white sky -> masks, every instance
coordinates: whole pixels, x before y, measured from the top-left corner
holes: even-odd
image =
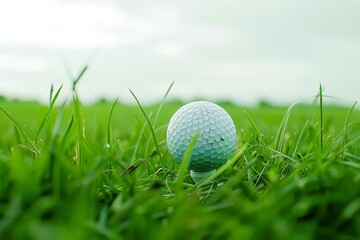
[[[116,98],[129,102],[134,102],[128,90],[132,89],[143,102],[159,101],[171,82],[176,81],[169,97],[187,99],[199,98],[212,99],[229,99],[241,103],[254,103],[263,98],[278,103],[289,103],[316,95],[320,82],[325,87],[325,94],[338,97],[336,102],[349,104],[359,100],[360,78],[360,0],[294,0],[250,1],[246,0],[166,1],[151,0],[126,1],[94,0],[90,1],[30,0],[0,1],[0,95],[11,97],[33,98],[46,101],[52,82],[57,87],[64,83],[64,96],[70,92],[70,82],[67,67],[75,76],[89,59],[89,70],[78,86],[81,97],[87,101],[94,101],[101,97]]]

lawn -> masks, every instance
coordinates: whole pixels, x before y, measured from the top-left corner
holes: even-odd
[[[167,124],[175,111],[186,103],[179,101],[166,101],[143,106],[146,118],[137,104],[127,105],[120,101],[108,102],[104,101],[88,105],[82,103],[74,91],[74,98],[66,103],[58,102],[55,91],[48,105],[31,102],[0,100],[0,239],[317,239],[321,238],[340,239],[357,239],[360,235],[360,111],[350,106],[326,106],[326,98],[315,97],[313,103],[302,103],[292,106],[273,106],[264,104],[252,107],[241,106],[227,102],[218,102],[232,117],[237,129],[237,151],[218,172],[198,184],[194,184],[187,170],[184,177],[177,177],[180,167],[168,152],[165,139]],[[146,117],[150,119],[158,145],[156,145]]]

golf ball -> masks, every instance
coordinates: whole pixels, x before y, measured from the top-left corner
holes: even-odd
[[[194,171],[207,171],[215,169],[224,164],[233,153],[236,145],[236,131],[234,123],[229,114],[222,108],[216,104],[205,101],[196,101],[187,104],[180,108],[172,117],[168,126],[166,139],[169,151],[179,164],[183,160],[186,150],[197,131],[199,135],[196,140],[195,145],[192,150],[188,168]]]

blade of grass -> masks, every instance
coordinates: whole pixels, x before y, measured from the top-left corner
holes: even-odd
[[[134,163],[136,157],[136,153],[137,154],[140,143],[145,131],[146,127],[148,123],[149,122],[145,121],[142,127],[138,137],[137,141],[135,145],[134,151],[131,159],[131,163]],[[149,115],[149,118],[151,118],[152,114],[151,112]]]
[[[222,174],[227,170],[237,163],[237,162],[244,154],[247,149],[248,145],[249,144],[245,144],[239,149],[233,157],[232,157],[222,166],[214,173],[205,178],[196,184],[195,186],[198,187],[205,185],[209,183],[218,177]]]
[[[86,139],[85,132],[85,128],[84,119],[81,112],[81,106],[82,106],[77,94],[76,87],[78,83],[82,78],[84,74],[88,68],[88,64],[86,64],[75,79],[74,78],[72,86],[73,96],[73,100],[72,102],[74,110],[74,120],[77,132],[76,152],[78,153],[77,160],[76,158],[76,163],[82,173],[85,169],[85,164],[86,166],[88,158],[85,158],[85,150],[91,151],[91,148],[88,143]],[[87,148],[83,147],[86,146]]]
[[[163,107],[163,103],[164,104],[167,97],[175,82],[176,81],[173,81],[168,88],[160,103],[159,107],[155,116],[155,118],[153,124],[153,128],[155,128],[158,120],[158,118]],[[150,141],[151,139],[149,137],[146,147],[145,152],[147,155],[150,145]]]
[[[322,155],[323,147],[323,143],[324,145],[323,138],[324,133],[323,124],[323,94],[322,85],[320,84],[319,92],[320,110],[320,152]]]
[[[357,156],[353,154],[345,152],[344,155],[347,157],[351,158],[355,160],[360,161],[360,156]]]
[[[50,127],[52,129],[47,133],[49,134],[48,138],[46,142],[49,144],[48,146],[48,150],[49,172],[49,176],[52,186],[53,193],[56,198],[59,199],[60,197],[61,182],[60,171],[59,172],[60,165],[59,158],[55,157],[57,154],[56,155],[57,149],[56,140],[58,140],[61,123],[63,119],[63,115],[65,110],[65,103],[64,103],[59,110],[59,112],[56,118],[54,125]]]
[[[148,161],[150,159],[141,159],[143,158],[139,159],[139,160],[132,164],[120,173],[120,176],[123,176],[127,174],[131,174],[133,172],[140,166]]]
[[[193,148],[195,146],[196,140],[199,134],[200,133],[196,132],[189,145],[186,151],[183,159],[181,163],[177,178],[176,185],[175,190],[176,188],[176,194],[180,193],[184,179],[185,173],[188,166]]]
[[[56,92],[54,98],[52,98],[53,86],[50,94],[50,104],[49,108],[46,113],[41,122],[40,125],[37,130],[35,134],[35,146],[37,142],[40,134],[44,127],[46,123],[50,118],[51,113],[54,107],[56,101],[60,93],[63,86],[62,84]]]
[[[287,110],[281,122],[277,133],[275,139],[275,147],[278,151],[282,151],[283,149],[284,139],[285,133],[286,135],[286,130],[290,116],[291,113],[294,107],[298,105],[300,103],[314,98],[312,97],[310,98],[308,98],[302,99],[292,104]]]
[[[175,82],[176,81],[173,81],[168,88],[164,96],[163,95],[163,99],[162,99],[159,107],[157,112],[153,123],[153,127],[155,128],[157,122],[161,111],[165,102],[166,99],[173,86]]]
[[[49,96],[49,104],[51,105],[52,100],[53,98],[54,86],[52,83],[51,86]]]
[[[303,145],[304,145],[308,138],[308,135],[305,135],[305,131],[307,128],[309,124],[309,123],[307,120],[301,131],[296,142],[294,149],[292,152],[292,157],[294,157],[299,151]]]
[[[266,144],[261,133],[260,132],[257,126],[252,118],[246,110],[244,110],[245,115],[246,115],[249,120],[251,124],[255,130],[256,135],[258,140],[259,140],[260,144],[260,145],[264,145],[265,146]],[[267,159],[271,158],[270,157],[269,153],[267,152],[269,151],[264,151]]]
[[[75,92],[76,92],[76,86],[80,80],[87,70],[88,69],[88,65],[85,65],[78,75],[77,78],[73,80],[72,90]]]
[[[149,118],[145,112],[143,108],[135,94],[133,93],[131,89],[129,89],[129,90],[135,99],[145,118],[148,123],[149,126],[153,137],[156,149],[157,149],[160,160],[160,162],[163,168],[165,165],[163,159],[158,143],[154,130]]]
[[[25,131],[17,121],[1,106],[0,105],[0,110],[6,115],[13,124],[18,131],[32,150],[34,152],[37,154],[39,154],[39,149],[34,145],[29,137],[26,133]]]
[[[72,115],[70,120],[68,124],[64,134],[62,138],[62,145],[64,148],[64,145],[67,141],[67,139],[73,126],[74,120],[74,115]]]
[[[267,146],[261,146],[279,155],[280,156],[293,162],[295,163],[299,162],[297,160],[281,152],[276,150],[277,149],[272,149],[271,147]],[[256,146],[260,146],[258,145],[253,145]]]
[[[107,141],[110,145],[112,148],[113,144],[112,138],[111,121],[112,115],[115,107],[117,103],[119,98],[117,98],[112,105],[110,113],[108,118],[107,133]]]
[[[260,140],[262,140],[262,139],[261,135],[257,126],[249,114],[245,109],[244,112],[251,124],[255,130],[256,134],[257,134]]]
[[[355,168],[359,170],[360,170],[360,164],[353,162],[339,161],[337,161],[338,163],[348,166]]]
[[[342,155],[342,159],[344,159],[345,155],[344,157],[345,148],[345,144],[347,133],[347,131],[348,129],[350,116],[354,109],[356,104],[358,103],[356,101],[349,110],[346,117],[344,126],[343,131],[342,145],[341,143],[343,153]]]
[[[284,117],[281,122],[275,139],[275,149],[281,152],[283,151],[284,140],[286,132],[286,130],[291,113],[292,109],[300,102],[295,102],[297,103],[292,104],[287,110]]]

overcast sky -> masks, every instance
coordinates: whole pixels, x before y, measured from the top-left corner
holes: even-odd
[[[169,98],[196,99],[227,99],[242,103],[254,103],[261,99],[266,99],[276,103],[289,103],[316,95],[320,82],[324,86],[325,94],[337,97],[336,102],[350,104],[359,100],[360,80],[360,0],[283,0],[261,1],[255,0],[151,1],[145,0],[127,1],[94,0],[90,1],[30,0],[14,0],[0,2],[0,95],[47,101],[51,83],[58,87],[64,83],[63,97],[70,93],[70,76],[78,73],[88,60],[90,68],[79,85],[79,92],[84,101],[94,101],[101,97],[116,98],[129,102],[134,102],[128,90],[132,89],[142,102],[159,101],[172,81],[176,81]]]

